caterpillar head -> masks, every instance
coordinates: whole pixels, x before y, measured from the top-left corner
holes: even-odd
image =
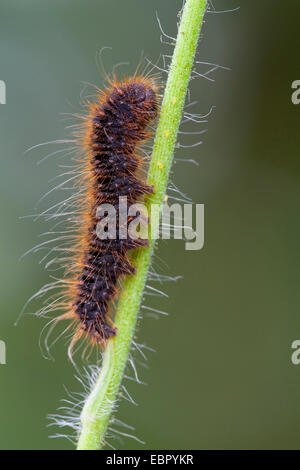
[[[156,116],[158,108],[158,100],[156,92],[155,87],[151,86],[152,84],[147,82],[146,80],[142,80],[136,79],[136,80],[128,84],[124,90],[124,98],[131,111],[133,116],[133,120],[138,124],[144,126],[148,125]]]

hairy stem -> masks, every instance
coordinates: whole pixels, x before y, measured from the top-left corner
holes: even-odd
[[[153,251],[159,228],[159,217],[151,219],[151,237],[149,247],[135,250],[133,262],[137,269],[137,273],[125,280],[119,302],[115,322],[118,332],[115,338],[110,340],[104,353],[102,367],[98,378],[93,389],[87,399],[81,414],[81,433],[78,443],[78,450],[91,450],[103,447],[105,433],[117,396],[124,371],[127,362],[139,310]],[[183,108],[203,18],[207,4],[207,0],[186,0],[182,16],[166,86],[148,174],[148,183],[155,187],[155,194],[147,197],[145,202],[149,215],[151,212],[151,205],[155,204],[161,207],[165,196],[178,130],[182,116]]]

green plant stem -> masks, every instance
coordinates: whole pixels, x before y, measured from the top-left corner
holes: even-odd
[[[115,322],[118,332],[115,338],[109,341],[103,357],[103,361],[99,376],[91,392],[86,401],[81,414],[81,433],[78,443],[78,449],[83,450],[100,449],[104,444],[105,432],[113,410],[128,357],[134,332],[153,251],[159,228],[159,218],[151,219],[152,234],[154,234],[150,240],[149,247],[136,250],[133,258],[133,262],[137,269],[137,273],[125,280],[119,302]],[[186,0],[182,16],[166,86],[148,174],[148,183],[155,187],[155,194],[148,197],[145,202],[149,214],[153,203],[161,207],[164,200],[178,132],[188,85],[202,23],[208,0]]]

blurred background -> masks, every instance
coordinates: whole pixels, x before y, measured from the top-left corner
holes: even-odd
[[[300,166],[298,151],[300,143],[300,107],[291,103],[291,83],[300,77],[298,41],[300,5],[297,0],[289,0],[284,9],[280,0],[213,0],[216,11],[240,7],[239,12],[207,14],[196,59],[230,67],[231,71],[220,69],[209,75],[215,82],[200,78],[191,82],[191,101],[198,101],[189,112],[205,114],[215,105],[207,124],[184,123],[184,131],[207,130],[200,147],[178,149],[176,156],[179,160],[173,167],[172,181],[196,203],[205,203],[205,247],[200,251],[185,251],[183,241],[161,241],[153,265],[163,273],[172,276],[182,275],[184,279],[163,286],[170,299],[148,298],[148,305],[167,311],[169,316],[156,319],[145,314],[138,330],[138,340],[158,351],[148,354],[148,368],[139,368],[140,377],[149,385],[126,384],[139,407],[121,401],[118,417],[136,428],[135,435],[147,443],[143,445],[129,439],[111,443],[119,449],[285,449],[300,449],[300,367],[291,363],[291,342],[300,338],[299,244]],[[129,62],[117,69],[130,75],[144,56],[156,64],[161,54],[171,54],[170,46],[161,43],[156,12],[166,33],[175,37],[177,16],[183,0],[43,0],[2,0],[0,8],[0,79],[7,83],[7,105],[0,105],[1,203],[1,297],[0,338],[7,346],[7,365],[0,365],[0,449],[72,449],[72,443],[63,439],[48,439],[58,430],[47,427],[47,415],[56,411],[67,391],[81,391],[80,385],[74,378],[74,369],[66,357],[67,338],[58,341],[51,351],[55,360],[44,360],[38,344],[40,332],[46,321],[26,315],[14,326],[24,302],[50,278],[39,263],[42,254],[30,255],[19,261],[21,255],[41,240],[38,235],[50,228],[48,223],[20,217],[35,213],[36,202],[54,183],[49,182],[60,170],[57,165],[69,163],[57,154],[40,165],[36,162],[59,147],[41,147],[23,155],[26,149],[38,143],[67,138],[65,113],[80,113],[80,95],[86,82],[102,87],[103,78],[96,66],[96,54],[105,46],[111,47],[101,55],[107,72],[120,62]],[[179,140],[184,145],[194,144],[200,137],[183,135]],[[180,160],[195,159],[198,166]],[[44,202],[50,206],[59,194]]]

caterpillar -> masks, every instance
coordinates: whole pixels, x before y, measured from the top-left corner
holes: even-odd
[[[75,325],[75,332],[69,346],[69,355],[71,359],[74,345],[83,335],[88,338],[90,343],[102,345],[110,338],[117,334],[111,315],[111,304],[117,299],[119,282],[125,275],[135,275],[135,269],[130,262],[129,251],[136,248],[145,246],[149,243],[148,239],[127,237],[123,240],[119,236],[119,198],[126,196],[128,204],[133,204],[142,199],[144,195],[154,193],[154,188],[148,185],[139,174],[144,165],[138,149],[151,135],[147,127],[153,123],[158,111],[158,101],[157,86],[153,78],[136,76],[119,81],[114,77],[103,91],[98,91],[95,102],[87,102],[88,111],[83,120],[80,133],[75,134],[81,150],[81,156],[77,158],[80,170],[78,181],[80,189],[76,199],[77,212],[75,219],[77,230],[75,240],[68,249],[72,257],[67,262],[62,282],[66,289],[64,302],[54,303],[54,308],[60,307],[64,311],[54,322],[64,319],[72,320],[70,325]],[[104,204],[111,204],[116,212],[116,239],[100,239],[97,235],[97,225],[101,218],[97,217],[97,208]],[[127,226],[133,218],[127,217]]]

